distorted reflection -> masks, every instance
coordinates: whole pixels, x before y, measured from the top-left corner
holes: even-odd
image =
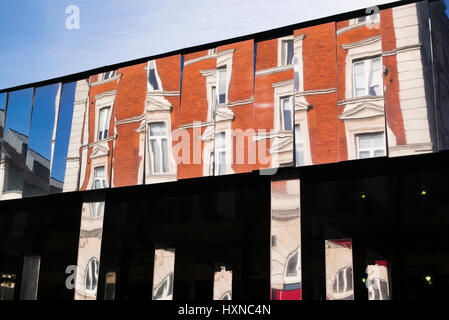
[[[449,0],[439,0],[437,1],[429,1],[430,13],[433,60],[434,65],[435,92],[438,129],[438,137],[439,149],[444,150],[449,150],[449,63]]]
[[[76,118],[80,115],[74,113],[75,105],[75,94],[77,87],[77,82],[66,83],[62,85],[61,95],[58,112],[56,116],[57,120],[55,128],[56,131],[55,138],[52,142],[52,153],[51,174],[49,192],[52,193],[59,193],[63,191],[73,190],[73,187],[69,186],[71,178],[66,176],[66,172],[73,171],[74,167],[79,166],[79,150],[71,150],[71,156],[73,156],[74,151],[78,152],[78,156],[75,159],[75,163],[68,154],[69,148],[74,149],[74,145],[69,144],[70,140],[72,144],[77,136],[80,143],[81,136],[72,130],[72,121],[79,122]]]
[[[353,282],[352,241],[349,239],[340,239],[336,240],[325,240],[325,250],[326,282],[326,300],[354,300]]]
[[[389,283],[388,268],[387,261],[381,260],[375,262],[375,264],[368,265],[366,270],[367,276],[366,283],[365,283],[368,290],[368,300],[390,300],[390,290]]]
[[[34,90],[33,87],[9,93],[8,104],[8,108],[6,117],[0,166],[0,188],[2,192],[0,199],[13,199],[22,197],[24,178],[25,166],[28,148],[29,130]]]
[[[380,20],[386,18],[390,24],[391,17],[374,13],[373,15],[337,22],[337,95],[338,117],[339,157],[340,161],[385,156],[387,155],[386,143],[387,135],[392,129],[389,122],[386,128],[385,114],[382,65],[384,60],[383,44],[380,27]],[[389,34],[394,34],[394,30],[389,30]]]
[[[0,275],[0,300],[13,300],[14,296],[14,291],[16,279],[16,275],[12,273],[3,273],[3,271]]]
[[[105,278],[105,285],[104,300],[115,300],[116,277],[116,273],[114,272],[107,272]]]
[[[431,51],[431,46],[427,0],[418,2],[383,10],[381,10],[381,19],[385,23],[381,23],[382,47],[383,54],[382,59],[384,79],[384,89],[385,107],[387,120],[388,152],[389,157],[412,155],[438,151],[436,119],[434,100],[432,62]],[[381,73],[380,67],[375,66],[375,71]]]
[[[293,129],[295,101],[294,97],[295,67],[294,60],[294,38],[293,35],[259,42],[257,42],[254,101],[254,118],[253,125],[255,132],[254,141],[257,147],[257,168],[275,168],[293,165],[294,135]]]
[[[101,243],[103,230],[104,210],[104,202],[83,202],[81,221],[77,266],[77,271],[75,291],[75,300],[96,300],[97,296],[98,280],[100,262],[101,248]]]
[[[296,30],[294,32],[294,89],[295,93],[294,102],[295,166],[305,166],[315,164],[338,162],[338,136],[336,135],[338,123],[337,112],[336,77],[335,22],[329,23]]]
[[[36,300],[37,298],[38,287],[40,266],[41,258],[40,256],[26,256],[24,259],[23,271],[22,276],[20,292],[20,300]]]
[[[219,271],[215,271],[214,275],[213,300],[232,300],[232,270],[227,270],[225,266],[220,266]]]
[[[56,135],[55,115],[58,114],[61,84],[53,84],[43,87],[35,88],[33,107],[30,128],[30,135],[25,169],[24,182],[23,197],[31,196],[44,195],[49,193],[50,176],[50,164]]]
[[[271,277],[271,300],[301,300],[302,296],[301,291],[301,235],[300,212],[300,181],[297,179],[293,180],[271,181]]]
[[[3,132],[5,124],[5,116],[7,100],[7,93],[0,93],[0,156],[1,154],[3,142]]]
[[[173,298],[174,265],[175,259],[175,248],[160,248],[155,250],[154,262],[153,283],[153,289],[152,300],[172,300]]]

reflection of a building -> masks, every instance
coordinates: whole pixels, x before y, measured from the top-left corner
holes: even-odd
[[[437,152],[448,148],[447,102],[449,97],[447,32],[431,32],[429,28],[449,31],[449,25],[443,1],[433,1],[429,12],[426,2],[384,8],[370,16],[355,15],[339,21],[332,17],[320,25],[292,27],[199,51],[190,49],[177,54],[142,60],[138,63],[121,65],[70,83],[62,83],[57,95],[50,159],[27,146],[32,139],[12,129],[3,134],[5,111],[0,109],[0,143],[2,155],[0,178],[1,201],[39,194],[90,190],[85,193],[64,195],[68,201],[82,205],[81,226],[79,234],[75,299],[88,299],[119,299],[137,296],[157,300],[196,296],[227,300],[259,295],[278,300],[311,298],[335,300],[368,299],[374,300],[391,299],[390,265],[397,266],[396,256],[390,252],[384,260],[363,260],[360,239],[371,239],[370,243],[389,251],[388,235],[374,239],[378,228],[390,232],[399,224],[413,223],[410,212],[422,207],[408,208],[406,220],[401,214],[405,191],[410,184],[408,178],[390,177],[379,167],[395,162],[386,158]],[[60,181],[52,176],[57,141],[59,101],[71,94],[70,131],[66,136],[67,154],[61,151],[65,170]],[[18,215],[9,220],[0,215],[1,223],[12,227],[11,239],[27,233],[27,221]],[[358,169],[371,162],[377,171],[365,170],[367,175],[383,175],[374,188]],[[427,196],[426,173],[416,179],[420,196]],[[331,229],[345,229],[345,223],[351,226],[341,238],[325,233]],[[104,202],[85,201],[84,195],[107,196]],[[269,170],[256,170],[282,167],[275,177],[262,178]],[[107,241],[103,243],[103,212],[107,203],[105,233]],[[171,249],[154,249],[156,243],[163,243]],[[380,158],[340,164],[337,161]],[[64,85],[73,85],[74,91],[64,91]],[[42,228],[53,223],[42,219]],[[445,211],[435,205],[432,213]],[[396,161],[413,161],[407,156]],[[315,270],[310,261],[322,266]],[[1,287],[11,289],[11,281]]]

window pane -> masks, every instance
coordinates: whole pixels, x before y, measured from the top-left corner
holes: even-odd
[[[97,178],[104,178],[104,167],[98,167],[94,169],[94,177]]]
[[[293,46],[293,40],[288,40],[290,41],[286,41],[286,64],[288,65],[292,64],[293,60],[293,51],[294,53]]]
[[[149,69],[149,71],[148,80],[150,84],[150,86],[151,86],[153,90],[159,90],[159,89],[156,77],[155,70],[156,69],[153,68]]]
[[[374,157],[380,157],[385,155],[384,150],[376,150],[374,153]]]
[[[358,147],[361,148],[365,149],[366,148],[371,148],[373,144],[372,143],[372,135],[370,134],[360,134],[362,135],[358,135],[358,143],[359,143]]]
[[[150,126],[150,136],[164,136],[166,135],[165,128],[165,123],[161,122],[157,122],[159,123],[152,123],[148,126]]]
[[[162,146],[162,164],[163,172],[169,172],[168,155],[167,139],[163,139],[161,140]]]
[[[219,91],[219,103],[226,103],[226,94],[227,74],[227,69],[225,68],[220,68],[222,69],[218,69]]]
[[[159,142],[158,144],[157,140],[151,140],[150,142],[153,155],[153,172],[156,173],[160,173],[161,170],[160,165],[160,155]]]
[[[371,61],[371,67],[369,81],[369,95],[374,96],[378,96],[382,95],[381,85],[382,83],[381,63],[381,59],[377,58],[372,60]]]
[[[298,256],[298,252],[295,252],[289,259],[287,263],[287,267],[286,276],[289,277],[293,277],[297,276],[297,268]]]
[[[226,172],[226,153],[224,152],[220,152],[219,155],[219,161],[218,174],[221,175],[225,174]]]
[[[281,100],[282,102],[283,122],[283,127],[282,129],[287,131],[292,130],[292,108],[291,103],[292,99],[290,98],[285,98]]]
[[[376,133],[371,135],[374,147],[383,147],[384,145],[384,134],[382,133]]]
[[[363,151],[359,152],[359,157],[360,159],[369,158],[370,156],[370,152],[368,151]]]
[[[218,149],[224,149],[226,147],[225,142],[225,133],[223,132],[219,133],[218,132],[215,136],[215,148]]]
[[[356,62],[358,63],[354,63],[354,79],[355,95],[356,97],[365,95],[365,86],[364,84],[365,80],[365,76],[364,71],[365,67],[364,62]]]
[[[302,134],[301,130],[300,125],[295,125],[295,142],[296,162],[296,166],[300,166],[304,165],[304,158],[303,141]]]

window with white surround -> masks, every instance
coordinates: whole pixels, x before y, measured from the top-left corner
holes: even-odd
[[[294,128],[292,127],[293,121],[293,99],[292,95],[287,97],[283,97],[280,99],[281,113],[281,130],[288,131],[290,131]]]
[[[294,50],[294,44],[293,39],[289,40],[283,40],[282,43],[282,65],[291,65],[293,64]]]
[[[385,156],[385,139],[384,132],[377,132],[375,133],[365,133],[356,135],[357,156],[359,159],[377,157]]]
[[[152,60],[150,62],[149,60],[148,71],[148,82],[151,89],[152,90],[157,91],[155,90],[160,90],[160,88],[157,77],[156,73],[156,69],[155,62],[156,61]]]
[[[149,141],[151,153],[151,169],[153,174],[169,173],[168,143],[168,139],[166,125],[164,122],[149,123]]]
[[[85,277],[85,287],[86,291],[90,292],[91,294],[96,295],[98,279],[99,264],[98,260],[94,257],[89,260],[89,261],[86,268]]]
[[[94,218],[93,219],[102,217],[104,210],[104,202],[91,202],[90,205],[90,218]],[[100,188],[102,188],[101,186]]]
[[[172,299],[173,291],[173,278],[174,274],[170,273],[161,283],[155,291],[153,298],[153,300],[170,300]]]
[[[333,290],[334,294],[341,296],[352,293],[353,287],[353,282],[352,267],[346,267],[339,271],[338,271],[334,280],[333,286]]]
[[[215,175],[222,175],[226,173],[226,134],[225,132],[215,133],[215,162],[214,166],[215,170]]]
[[[110,106],[108,106],[100,109],[99,113],[98,126],[98,131],[97,136],[98,140],[102,140],[107,138],[108,136],[109,124]]]
[[[106,80],[111,78],[115,76],[116,74],[116,70],[112,71],[108,71],[104,73],[103,72],[102,79],[102,80]]]
[[[379,56],[375,58],[358,61],[353,62],[353,73],[354,93],[354,97],[369,96],[383,96],[383,83],[381,63],[381,59]]]
[[[301,267],[300,252],[299,248],[296,248],[288,257],[286,261],[285,269],[284,274],[284,284],[290,284],[297,283],[301,281]]]
[[[226,67],[221,67],[217,69],[218,73],[218,82],[217,80],[218,86],[218,103],[223,104],[223,103],[227,103],[227,71]]]
[[[296,162],[296,166],[303,166],[305,163],[304,151],[303,138],[300,124],[296,124],[295,127],[295,150]]]
[[[93,189],[97,189],[106,188],[105,172],[105,168],[104,166],[100,166],[95,168],[94,169],[94,184]]]

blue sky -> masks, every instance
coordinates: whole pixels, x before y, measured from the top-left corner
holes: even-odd
[[[279,1],[257,0],[230,0],[222,1],[200,0],[94,0],[0,0],[0,38],[2,43],[0,57],[0,89],[57,77],[112,64],[230,38],[267,30],[309,20],[389,2],[394,0],[287,0]],[[68,5],[77,5],[80,10],[80,30],[69,30],[64,26],[68,16],[65,11]]]

